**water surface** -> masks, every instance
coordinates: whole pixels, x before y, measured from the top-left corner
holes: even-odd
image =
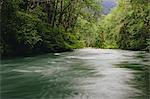
[[[1,76],[1,89],[0,93],[1,95],[1,99],[150,99],[149,96],[150,89],[149,82],[149,74],[150,54],[145,52],[139,51],[112,50],[108,49],[97,49],[88,48],[76,50],[72,52],[58,53],[54,53],[32,57],[16,58],[15,59],[3,60],[1,62],[1,68],[0,72]]]

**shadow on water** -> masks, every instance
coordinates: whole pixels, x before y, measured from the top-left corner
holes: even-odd
[[[150,56],[149,53],[141,52],[137,53],[134,57],[133,55],[133,59],[124,61],[119,64],[116,64],[120,67],[123,68],[127,68],[135,71],[133,73],[134,76],[132,80],[131,78],[131,80],[127,82],[130,86],[141,91],[142,92],[138,92],[132,97],[129,98],[134,99],[150,99],[150,65],[149,65],[150,63],[149,58],[150,60]]]

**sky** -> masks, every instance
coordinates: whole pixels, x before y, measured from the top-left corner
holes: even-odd
[[[103,8],[103,12],[104,14],[108,14],[111,10],[113,8],[116,6],[116,0],[103,0],[102,4]]]

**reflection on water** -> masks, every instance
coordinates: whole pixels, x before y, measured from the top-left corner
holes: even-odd
[[[33,57],[28,57],[17,59],[6,60],[2,60],[1,65],[1,72],[0,70],[1,78],[1,99],[149,99],[149,70],[150,58],[149,53],[141,52],[140,51],[136,52],[132,51],[94,49],[88,48],[86,49],[82,49],[76,50],[72,52],[58,53],[44,55]]]

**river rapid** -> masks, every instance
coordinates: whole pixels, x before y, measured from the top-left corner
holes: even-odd
[[[56,53],[51,53],[43,55],[36,56],[30,57],[17,58],[4,60],[1,61],[0,71],[1,77],[1,92],[0,90],[1,99],[150,99],[150,85],[149,73],[150,61],[150,54],[143,51],[130,51],[115,49],[102,49],[86,48],[84,49],[77,49],[72,52]]]

